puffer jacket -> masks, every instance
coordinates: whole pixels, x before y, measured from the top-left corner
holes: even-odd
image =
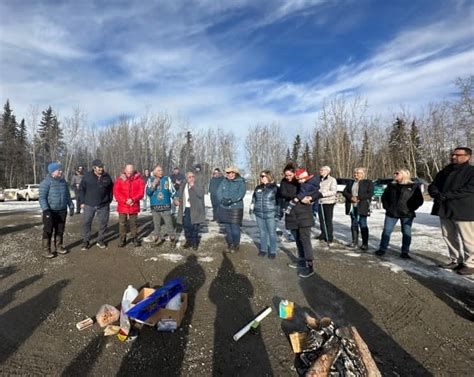
[[[113,189],[114,196],[117,202],[117,209],[118,213],[125,214],[136,214],[140,212],[140,201],[144,195],[144,183],[140,173],[136,172],[131,177],[127,178],[125,174],[120,175],[116,180]],[[126,204],[127,199],[132,199],[133,203],[130,205]]]
[[[176,194],[176,191],[173,184],[171,180],[168,176],[164,176],[160,178],[156,178],[152,175],[148,180],[146,188],[146,192],[150,199],[150,205],[153,211],[165,211],[171,209],[171,200],[175,198]],[[153,188],[152,185],[155,179],[161,180],[157,186]]]
[[[400,184],[392,181],[386,188],[381,198],[383,207],[386,211],[387,216],[395,218],[412,218],[416,216],[415,212],[423,203],[423,196],[419,185],[414,183],[404,184]]]
[[[218,218],[220,222],[225,223],[241,224],[243,217],[243,201],[246,191],[245,180],[240,176],[238,176],[233,180],[225,178],[220,184],[216,193],[217,199],[219,203],[218,214]]]
[[[48,174],[40,184],[39,189],[39,203],[42,210],[51,210],[58,211],[65,210],[69,207],[71,210],[74,209],[74,205],[71,199],[69,190],[69,186],[66,181],[62,178],[55,178]]]
[[[320,183],[320,190],[319,190],[323,197],[319,199],[319,203],[322,204],[332,204],[336,203],[337,187],[337,180],[333,177],[329,175],[325,176],[327,177],[321,178]]]
[[[308,227],[314,226],[314,219],[312,209],[312,205],[308,205],[298,202],[295,206],[290,213],[285,215],[285,225],[286,229],[291,230],[295,230],[299,228]],[[289,202],[296,197],[299,189],[299,184],[296,180],[289,182],[285,179],[283,179],[280,184],[281,205],[282,209],[285,209]]]
[[[253,210],[255,215],[260,218],[266,219],[275,217],[279,211],[279,189],[277,185],[273,183],[267,184],[261,184],[256,187],[253,194],[252,199]]]

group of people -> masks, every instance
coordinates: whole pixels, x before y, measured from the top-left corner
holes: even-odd
[[[205,184],[200,165],[196,165],[184,177],[176,167],[171,176],[165,176],[161,166],[156,166],[151,173],[143,176],[130,164],[125,166],[122,174],[113,181],[99,159],[92,161],[92,170],[84,174],[81,166],[71,182],[78,202],[76,210],[69,193],[69,187],[63,177],[61,163],[53,162],[48,167],[48,174],[40,185],[40,204],[43,211],[43,256],[48,258],[67,253],[63,240],[64,229],[68,208],[70,216],[83,210],[83,251],[91,247],[91,224],[97,214],[99,229],[96,245],[100,248],[106,248],[105,237],[110,211],[110,204],[115,196],[119,218],[119,248],[127,244],[128,227],[131,236],[129,242],[139,247],[137,219],[142,199],[144,210],[149,206],[153,218],[154,230],[144,241],[160,246],[168,239],[172,247],[178,243],[172,216],[177,207],[176,222],[183,227],[185,238],[184,248],[199,249],[200,227],[205,220]],[[285,226],[296,243],[297,261],[288,265],[298,270],[298,275],[304,279],[314,274],[314,255],[311,240],[311,229],[315,224],[313,209],[316,204],[321,232],[319,239],[330,245],[334,242],[333,221],[334,207],[337,201],[337,182],[328,166],[321,167],[316,175],[289,164],[283,170],[283,178],[278,186],[272,171],[264,170],[259,174],[259,183],[253,191],[250,212],[255,216],[260,235],[259,256],[275,259],[277,252],[277,222],[284,217]],[[432,214],[440,217],[442,233],[449,250],[450,263],[441,266],[467,276],[474,273],[474,167],[469,164],[473,150],[463,147],[453,150],[450,164],[438,173],[428,190],[434,201]],[[420,186],[412,181],[410,171],[406,169],[398,169],[394,174],[394,179],[387,187],[382,196],[382,203],[386,213],[379,246],[375,254],[382,257],[387,251],[395,224],[400,220],[402,233],[401,258],[410,258],[411,230],[416,211],[423,203],[423,195]],[[224,225],[228,252],[233,253],[239,250],[246,184],[237,167],[229,166],[222,174],[219,168],[214,169],[208,188],[212,204],[213,220]],[[367,178],[365,168],[355,168],[353,180],[347,184],[342,193],[345,200],[345,209],[351,220],[351,242],[346,246],[368,250],[369,230],[367,219],[370,214],[374,183]]]

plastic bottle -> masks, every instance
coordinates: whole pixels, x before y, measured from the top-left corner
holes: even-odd
[[[294,303],[285,299],[280,301],[279,308],[279,317],[283,319],[291,319],[293,316],[294,307]]]
[[[138,295],[138,291],[130,284],[124,292],[121,305],[120,322],[120,330],[117,336],[119,340],[124,341],[126,340],[129,334],[130,330],[130,322],[128,317],[125,313],[129,310],[132,302]]]

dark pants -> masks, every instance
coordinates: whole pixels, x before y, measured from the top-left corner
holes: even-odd
[[[313,251],[311,243],[311,227],[304,227],[296,229],[290,231],[295,239],[297,248],[298,256],[299,261],[308,262],[312,265],[313,257]]]
[[[121,240],[125,240],[126,239],[127,231],[127,222],[128,222],[130,229],[131,237],[136,240],[137,234],[137,214],[126,214],[120,213],[119,216],[119,236]]]
[[[43,212],[43,239],[51,239],[54,231],[55,238],[62,236],[64,232],[67,214],[67,210],[63,210],[57,211],[50,210],[50,211]]]
[[[351,222],[351,227],[356,229],[361,228],[361,230],[364,228],[368,228],[367,221],[367,216],[361,215],[359,215],[357,207],[353,207],[352,211],[350,212]]]
[[[327,242],[333,242],[333,216],[334,208],[335,204],[320,204],[318,213],[322,237]]]
[[[240,240],[241,234],[240,224],[229,223],[225,223],[226,235],[226,240],[228,245],[233,246],[237,246],[240,244]]]
[[[103,242],[105,237],[105,233],[107,229],[110,212],[110,206],[106,205],[101,207],[94,207],[85,205],[84,209],[83,226],[83,242],[89,242],[91,237],[91,230],[92,222],[96,214],[99,222],[99,226],[98,241]]]
[[[79,195],[79,189],[75,188],[77,189],[74,189],[76,201],[76,213],[79,214],[81,209],[81,205],[82,203],[80,202]]]
[[[215,221],[217,219],[218,215],[218,209],[220,204],[219,203],[217,200],[212,200],[212,198],[211,197],[211,201],[213,213],[213,221]]]
[[[183,221],[183,225],[186,241],[189,244],[194,247],[199,245],[199,236],[200,224],[193,224],[191,221],[191,210],[190,208],[186,208],[184,212]]]

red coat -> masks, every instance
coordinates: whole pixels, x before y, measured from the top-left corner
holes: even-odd
[[[144,194],[145,185],[140,173],[136,172],[134,175],[129,178],[126,177],[125,174],[120,175],[116,180],[113,189],[113,193],[118,205],[117,209],[118,213],[129,214],[136,214],[140,212],[140,200],[143,198]],[[133,204],[127,206],[126,202],[129,198],[133,200]]]

